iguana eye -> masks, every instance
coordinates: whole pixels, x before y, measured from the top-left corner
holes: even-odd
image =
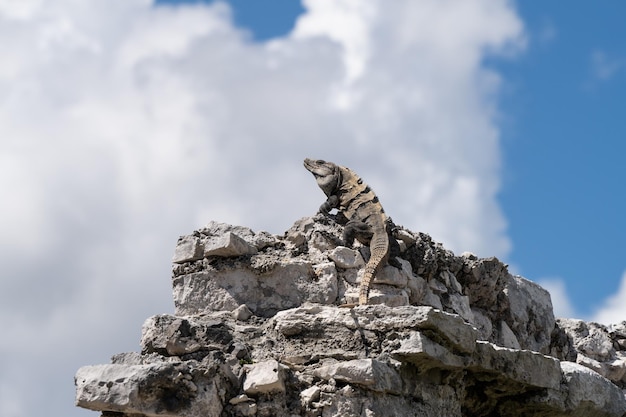
[[[320,164],[325,164],[326,162],[326,161],[319,159],[315,161],[317,162],[315,163]]]

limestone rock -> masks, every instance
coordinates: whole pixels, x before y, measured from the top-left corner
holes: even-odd
[[[174,356],[188,354],[207,349],[225,349],[233,339],[229,327],[220,319],[208,320],[201,318],[186,318],[167,315],[158,315],[149,318],[143,325],[141,342],[142,352],[147,353],[154,352]]]
[[[278,393],[286,392],[285,391],[284,375],[280,364],[275,360],[269,360],[252,365],[248,365],[248,370],[243,385],[243,390],[246,394],[251,395]]]
[[[249,308],[244,304],[242,304],[234,310],[232,312],[233,317],[236,320],[246,321],[253,315]]]
[[[623,417],[626,412],[626,322],[608,326],[569,319],[554,319],[549,293],[535,283],[509,273],[507,266],[495,258],[482,259],[468,252],[458,257],[425,234],[412,232],[399,226],[393,231],[402,248],[397,259],[402,268],[384,265],[371,283],[369,305],[341,309],[340,304],[357,300],[362,272],[370,250],[364,245],[354,250],[342,247],[342,227],[336,215],[301,218],[282,237],[214,221],[177,241],[173,260],[172,279],[175,314],[159,314],[146,319],[141,332],[141,351],[114,355],[111,364],[82,367],[76,374],[76,405],[111,416],[154,417],[328,416],[503,417],[536,416],[550,417],[581,416]]]
[[[498,335],[497,344],[504,347],[515,349],[521,349],[521,346],[514,332],[513,332],[505,321],[501,321],[498,325],[498,330],[499,328]]]
[[[374,284],[384,284],[394,286],[400,288],[405,288],[413,274],[412,273],[410,263],[404,260],[398,260],[402,266],[402,270],[388,265],[383,267],[379,274],[377,274],[373,281]],[[362,276],[362,272],[359,276],[359,283]]]
[[[81,367],[75,376],[77,388],[76,404],[81,407],[98,411],[122,412],[127,414],[196,417],[205,416],[219,416],[223,409],[216,383],[183,363],[159,363],[147,365],[102,365]],[[199,391],[198,385],[203,386]]]
[[[342,246],[338,246],[328,253],[329,258],[335,263],[337,267],[347,269],[354,268],[358,268],[362,267],[365,263],[359,251]]]
[[[550,295],[547,291],[535,283],[518,276],[508,275],[504,291],[508,298],[509,310],[507,315],[505,312],[505,320],[510,328],[515,334],[522,348],[544,353],[549,353],[552,330],[555,325],[555,320]]]
[[[571,319],[557,319],[557,333],[565,336],[565,340],[560,340],[562,345],[567,346],[568,350],[561,349],[556,351],[558,356],[560,353],[560,359],[573,361],[595,371],[610,380],[622,389],[626,388],[626,349],[623,344],[624,336],[623,327],[626,322],[609,327],[596,323],[587,323],[581,320]]]
[[[373,359],[354,359],[356,360],[345,361],[323,366],[314,370],[315,375],[325,380],[333,379],[351,384],[363,386],[374,391],[399,395],[401,393],[402,385],[402,381],[398,372],[387,364]]]
[[[565,407],[573,412],[568,415],[584,417],[599,415],[614,416],[623,415],[626,408],[626,402],[622,391],[605,378],[585,367],[569,362],[562,362],[561,366],[565,380],[567,384],[567,396],[565,400]]]
[[[256,253],[256,248],[237,235],[231,232],[227,232],[218,239],[214,239],[205,244],[204,255],[206,257],[212,256],[229,257],[234,257]]]
[[[256,315],[269,317],[278,311],[298,306],[304,301],[313,301],[329,303],[335,302],[336,291],[331,288],[333,276],[327,276],[326,282],[319,285],[312,277],[317,277],[312,264],[306,261],[288,260],[284,262],[278,262],[266,273],[251,267],[240,268],[235,265],[225,265],[218,268],[211,267],[204,271],[181,275],[174,278],[174,302],[177,315],[190,315],[213,311],[233,311],[244,303]]]
[[[499,378],[532,387],[558,389],[561,383],[561,373],[560,362],[556,359],[539,353],[526,350],[511,349],[505,348],[483,341],[479,341],[474,355],[474,366],[481,371],[487,371],[493,374],[498,374]],[[529,372],[529,370],[537,370],[534,372]]]
[[[314,385],[307,388],[300,393],[300,397],[303,404],[307,406],[310,406],[313,402],[318,400],[320,396],[321,390],[318,386]]]
[[[199,238],[192,236],[182,236],[179,240],[176,246],[175,251],[172,262],[177,263],[182,263],[194,261],[204,258],[204,247],[201,242]]]
[[[432,367],[444,369],[462,369],[470,362],[463,355],[455,354],[449,349],[435,342],[421,332],[411,332],[406,339],[402,340],[399,347],[391,352],[393,357],[403,362],[411,363],[423,369],[432,368]]]

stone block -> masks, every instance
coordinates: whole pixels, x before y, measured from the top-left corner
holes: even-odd
[[[447,304],[453,311],[455,313],[461,316],[466,322],[471,323],[475,323],[475,318],[470,306],[469,301],[469,297],[462,295],[458,293],[452,293],[447,295]]]
[[[257,251],[256,247],[252,245],[242,238],[232,232],[226,232],[226,233],[216,238],[210,239],[205,243],[204,252],[205,257],[215,256],[224,257],[233,257],[252,254],[256,253]]]
[[[247,372],[244,382],[243,387],[244,392],[249,395],[267,394],[274,393],[280,393],[285,392],[284,373],[280,364],[275,360],[270,360],[246,366]]]
[[[186,318],[169,315],[156,315],[147,319],[142,327],[142,336],[141,340],[142,352],[147,353],[155,352],[170,356],[177,356],[196,352],[203,349],[213,349],[222,350],[227,348],[232,340],[232,336],[229,328],[223,321],[200,317],[190,317]]]
[[[501,378],[519,383],[528,386],[543,388],[559,389],[561,382],[561,371],[559,361],[555,358],[531,351],[511,349],[498,346],[488,342],[478,341],[476,347],[472,368],[476,371],[486,371],[494,374],[498,374]]]
[[[335,263],[337,267],[347,269],[355,268],[359,268],[365,265],[365,263],[359,251],[342,246],[338,246],[331,251],[327,256]]]
[[[420,305],[424,296],[426,289],[427,285],[426,281],[420,276],[413,274],[412,273],[407,282],[407,290],[409,294],[409,298],[410,304],[415,305]]]
[[[232,311],[232,315],[235,320],[246,321],[253,315],[249,308],[244,304],[243,304],[239,306],[239,307]]]
[[[407,261],[399,260],[403,268],[399,269],[390,265],[385,265],[374,278],[373,283],[378,284],[384,284],[394,286],[400,288],[405,288],[409,280],[413,275],[410,264]],[[364,269],[359,272],[359,282],[363,274]]]
[[[422,333],[417,331],[412,331],[407,339],[401,341],[400,347],[392,351],[392,356],[396,359],[402,362],[407,362],[416,365],[421,369],[437,368],[448,369],[461,369],[469,362],[463,357],[453,353],[448,349],[433,341]]]
[[[321,390],[316,384],[307,388],[300,393],[300,398],[303,405],[310,406],[313,402],[318,400],[320,397]]]
[[[501,321],[496,329],[498,329],[497,344],[501,346],[513,349],[521,349],[520,343],[515,335],[508,325],[505,321]]]
[[[272,269],[264,273],[248,268],[241,268],[226,266],[217,270],[210,270],[177,276],[173,280],[173,293],[176,315],[185,316],[215,311],[233,311],[244,303],[256,316],[269,317],[282,310],[296,307],[305,302],[318,302],[328,304],[334,303],[337,298],[336,277],[326,269],[322,268],[320,278],[316,275],[313,264],[296,260],[277,263]]]
[[[333,379],[362,386],[374,391],[386,393],[397,394],[401,393],[402,385],[402,381],[398,372],[392,367],[386,363],[372,359],[355,359],[357,360],[344,361],[320,367],[314,371],[314,375],[325,380]]]
[[[86,366],[79,369],[75,375],[76,391],[76,405],[95,411],[123,413],[129,415],[192,417],[220,417],[222,410],[222,404],[214,381],[200,378],[192,374],[192,370],[182,363],[156,363],[147,365],[118,365],[114,364],[104,365]]]
[[[608,380],[597,373],[581,365],[572,362],[562,361],[560,365],[566,385],[566,393],[563,393],[566,409],[573,411],[567,415],[577,416],[622,416],[626,411],[626,401],[622,391]]]
[[[179,238],[176,246],[174,255],[172,261],[174,263],[183,263],[198,260],[204,258],[204,247],[199,238],[192,236],[183,236]]]
[[[506,320],[510,328],[516,336],[522,348],[548,354],[551,339],[551,335],[555,325],[555,320],[549,292],[537,284],[519,276],[508,275],[506,281],[504,292],[508,298],[510,306],[510,318]]]

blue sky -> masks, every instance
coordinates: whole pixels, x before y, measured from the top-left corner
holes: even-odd
[[[565,7],[557,2],[519,2],[518,9],[531,39],[527,51],[515,60],[499,66],[510,87],[503,97],[503,139],[505,163],[505,179],[501,199],[509,224],[509,232],[514,242],[511,260],[525,275],[534,279],[559,278],[564,280],[576,311],[587,316],[607,297],[616,292],[624,267],[626,241],[624,216],[626,205],[622,190],[626,172],[624,161],[626,124],[622,99],[626,93],[626,27],[622,24],[626,6],[618,2],[606,2],[601,5],[577,1]]]
[[[0,338],[0,415],[4,417],[94,415],[73,406],[72,376],[81,365],[107,363],[113,353],[137,350],[142,322],[151,315],[172,312],[170,261],[177,238],[216,220],[281,234],[297,219],[314,214],[324,197],[301,162],[306,157],[329,159],[355,169],[372,187],[396,223],[428,234],[459,254],[468,250],[482,257],[495,256],[510,264],[510,270],[549,288],[557,315],[611,323],[626,319],[626,248],[623,189],[626,122],[622,97],[626,96],[626,5],[616,2],[513,2],[505,0],[278,0],[155,4],[150,0],[63,0],[51,1],[0,2],[0,189],[5,197],[0,205],[0,327],[6,337]]]

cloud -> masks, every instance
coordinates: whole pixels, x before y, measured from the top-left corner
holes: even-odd
[[[543,46],[551,44],[558,38],[559,34],[557,27],[553,21],[548,18],[544,18],[540,23],[539,27],[536,34],[534,38],[538,44]]]
[[[622,276],[620,287],[615,294],[609,297],[604,303],[604,305],[597,309],[592,318],[592,320],[606,325],[620,323],[626,320],[626,270]]]
[[[540,279],[537,283],[550,292],[553,305],[554,311],[556,317],[571,318],[579,318],[584,320],[596,322],[608,325],[622,322],[626,320],[626,270],[622,276],[620,287],[616,293],[608,298],[599,306],[593,308],[594,312],[587,316],[583,317],[577,312],[570,299],[564,280],[557,278]]]
[[[538,284],[540,285],[550,293],[555,317],[560,318],[573,318],[578,317],[568,295],[565,283],[562,279],[558,278],[539,279]]]
[[[591,66],[593,75],[596,80],[603,81],[609,80],[615,76],[615,74],[622,70],[626,66],[626,62],[622,59],[610,56],[605,51],[599,50],[595,50],[591,56]]]
[[[172,311],[169,276],[170,260],[176,238],[214,219],[281,233],[297,218],[314,213],[324,197],[301,165],[303,157],[325,158],[352,167],[371,184],[396,222],[415,230],[426,231],[454,250],[505,257],[510,249],[505,220],[495,197],[499,189],[500,149],[497,123],[500,76],[482,64],[486,55],[518,53],[524,46],[523,26],[508,1],[327,1],[305,1],[306,11],[291,34],[265,43],[255,43],[232,23],[230,10],[225,4],[154,7],[149,0],[23,1],[0,1],[0,185],[4,194],[0,212],[0,264],[3,271],[0,298],[0,370],[0,415],[10,417],[33,415],[86,415],[73,407],[72,375],[80,365],[107,362],[110,354],[137,349],[141,321],[153,314]],[[330,13],[338,21],[330,27],[325,21]]]

